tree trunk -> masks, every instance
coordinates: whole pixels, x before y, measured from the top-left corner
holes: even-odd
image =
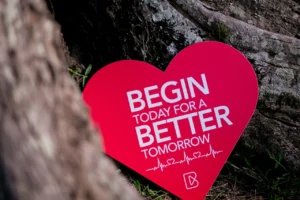
[[[1,95],[0,102],[0,189],[1,199],[10,200],[71,200],[80,199],[93,200],[100,199],[115,200],[119,199],[136,200],[140,199],[135,190],[118,174],[115,165],[101,153],[101,140],[96,129],[92,125],[89,119],[89,113],[82,101],[80,90],[76,84],[71,78],[66,69],[68,64],[62,45],[60,29],[48,12],[45,3],[41,0],[0,0],[0,91]]]

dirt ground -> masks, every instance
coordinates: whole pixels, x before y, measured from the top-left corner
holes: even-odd
[[[263,29],[273,32],[288,35],[294,37],[300,37],[300,0],[204,0],[203,2],[213,7],[223,14],[231,16],[235,18],[256,26]]]

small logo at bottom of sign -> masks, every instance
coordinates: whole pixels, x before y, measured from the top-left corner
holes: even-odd
[[[199,181],[197,179],[197,173],[193,172],[191,172],[183,174],[183,176],[185,184],[186,189],[190,190],[191,189],[197,188],[199,185]]]

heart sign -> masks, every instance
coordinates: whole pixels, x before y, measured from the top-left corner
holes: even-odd
[[[244,55],[229,45],[218,42],[200,42],[187,47],[177,54],[164,72],[145,62],[133,60],[126,60],[118,61],[108,65],[96,72],[87,84],[83,92],[83,98],[91,110],[91,117],[95,124],[101,131],[104,143],[105,153],[114,159],[122,163],[166,190],[184,200],[200,200],[204,199],[254,113],[258,97],[258,85],[256,75],[251,65]]]

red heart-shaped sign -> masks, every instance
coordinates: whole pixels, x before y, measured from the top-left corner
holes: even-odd
[[[86,103],[90,106],[92,119],[101,130],[105,148],[105,153],[182,199],[187,200],[199,200],[204,198],[217,177],[252,116],[254,112],[258,98],[258,85],[255,72],[245,56],[229,45],[217,42],[201,42],[190,46],[181,51],[172,61],[165,72],[161,71],[153,66],[144,62],[132,60],[118,61],[107,66],[98,71],[90,80],[84,89],[83,96]]]

